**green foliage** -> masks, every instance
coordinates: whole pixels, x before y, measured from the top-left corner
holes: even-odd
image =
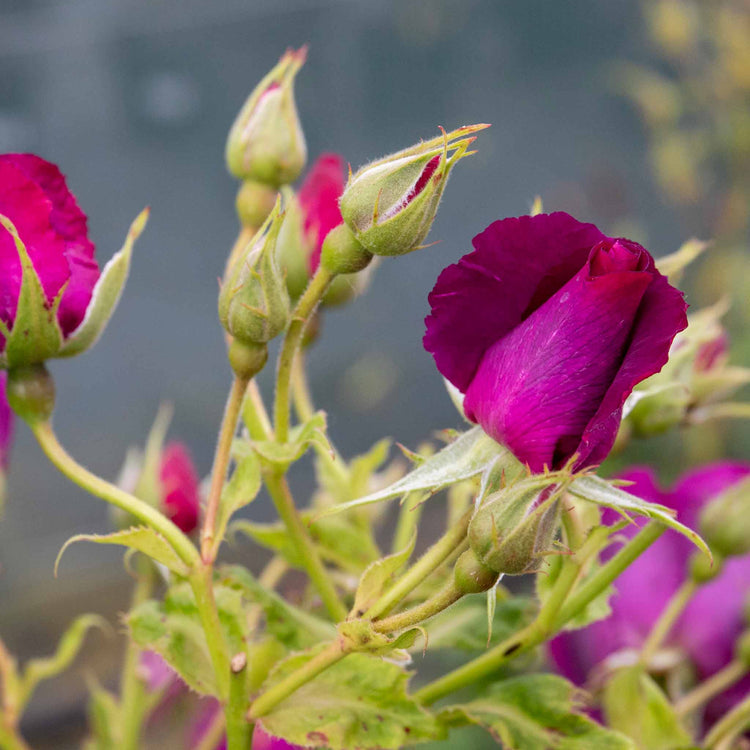
[[[580,713],[580,701],[577,689],[561,677],[548,674],[530,674],[510,678],[492,686],[483,698],[468,703],[450,706],[443,710],[441,717],[450,724],[475,723],[487,729],[506,750],[635,750],[635,745],[624,736],[606,729]]]
[[[632,738],[639,748],[648,748],[648,750],[677,750],[692,746],[689,735],[680,724],[667,697],[641,665],[636,665],[617,670],[607,682],[604,690],[603,701],[604,709],[608,724]]]
[[[217,514],[215,537],[218,544],[224,538],[229,520],[236,511],[252,502],[260,491],[262,481],[260,462],[256,454],[249,453],[238,460],[230,479],[223,489]]]
[[[286,470],[288,466],[302,457],[309,447],[313,446],[331,452],[331,447],[326,434],[326,414],[321,411],[315,413],[311,418],[302,424],[296,426],[290,431],[289,440],[282,445],[274,440],[253,441],[250,447],[257,452],[263,463],[277,470]],[[248,449],[247,443],[237,442],[236,452],[242,454],[246,453]]]
[[[676,520],[676,512],[672,509],[662,505],[646,501],[631,494],[605,480],[593,475],[589,475],[575,480],[568,489],[571,494],[582,499],[613,509],[628,517],[631,513],[649,518],[681,533],[707,555],[712,555],[703,540],[697,533]]]
[[[142,553],[146,555],[156,562],[162,564],[177,575],[186,576],[189,572],[187,567],[164,537],[149,527],[139,526],[105,535],[84,534],[76,535],[67,540],[58,554],[55,566],[55,575],[62,555],[70,545],[80,541],[87,541],[99,544],[121,545]]]
[[[302,746],[329,748],[333,750],[376,749],[389,750],[445,736],[445,731],[440,722],[407,695],[406,688],[409,676],[401,667],[370,654],[352,654],[320,674],[278,705],[262,718],[262,724],[270,733]],[[276,668],[264,687],[269,687],[305,664],[314,654],[306,653],[291,656]]]

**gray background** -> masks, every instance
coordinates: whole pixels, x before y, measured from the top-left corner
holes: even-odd
[[[151,221],[137,246],[127,291],[102,341],[86,356],[50,364],[59,389],[55,425],[68,449],[94,471],[114,478],[128,447],[143,440],[160,400],[172,400],[176,409],[172,433],[189,443],[202,474],[209,470],[215,434],[230,378],[216,312],[217,279],[237,230],[232,206],[236,185],[223,168],[223,148],[227,130],[246,95],[286,47],[310,43],[309,61],[298,78],[298,103],[312,158],[327,148],[338,150],[354,166],[447,128],[481,120],[494,125],[477,140],[479,154],[456,168],[430,238],[440,245],[381,265],[366,296],[344,310],[326,312],[323,337],[311,353],[311,375],[317,403],[329,412],[332,436],[347,455],[364,450],[385,432],[411,447],[432,431],[458,421],[431,360],[421,346],[427,294],[441,268],[469,249],[471,237],[496,218],[527,212],[536,193],[544,196],[546,209],[565,209],[612,232],[625,216],[639,216],[637,234],[657,255],[674,250],[686,236],[706,229],[678,219],[656,191],[646,164],[644,133],[630,105],[607,90],[607,67],[617,58],[648,60],[637,3],[591,0],[566,2],[434,1],[385,2],[302,0],[251,2],[225,0],[0,0],[0,151],[34,151],[60,165],[87,215],[102,264],[120,246],[130,221],[145,204],[152,207]],[[73,533],[107,531],[108,509],[55,474],[23,428],[18,428],[7,507],[0,529],[0,633],[23,656],[48,648],[74,613],[90,609],[112,614],[126,606],[128,582],[116,551],[81,545],[67,552],[57,581],[51,571],[61,544]],[[69,689],[44,688],[29,715],[30,736],[54,738],[63,714],[75,719],[83,688],[79,673]],[[359,401],[349,368],[357,360],[361,371],[380,372],[367,399]],[[256,519],[271,515],[264,499],[251,507]],[[303,471],[296,479],[303,492],[309,480]],[[268,393],[270,371],[261,380]]]

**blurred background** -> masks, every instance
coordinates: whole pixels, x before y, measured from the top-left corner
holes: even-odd
[[[32,151],[60,165],[88,218],[101,263],[120,247],[129,223],[145,204],[152,206],[151,220],[138,245],[125,295],[102,341],[86,356],[51,364],[59,392],[55,424],[70,453],[104,477],[116,477],[129,445],[142,444],[161,401],[172,401],[176,410],[170,435],[188,442],[202,474],[207,473],[230,376],[216,311],[217,281],[237,232],[233,204],[237,185],[224,170],[223,151],[227,131],[246,96],[287,47],[310,43],[308,62],[297,80],[297,100],[312,160],[323,150],[338,150],[352,166],[471,121],[494,124],[476,143],[480,153],[455,170],[430,238],[439,245],[380,266],[366,295],[345,308],[325,312],[322,337],[309,354],[316,403],[328,412],[333,439],[347,456],[364,450],[384,434],[412,447],[435,430],[458,425],[458,418],[421,340],[428,293],[441,269],[469,250],[471,237],[496,218],[527,213],[536,194],[548,210],[562,210],[643,243],[657,256],[674,251],[691,236],[716,242],[683,283],[695,308],[732,292],[733,363],[750,365],[750,264],[747,253],[750,137],[750,18],[742,0],[652,0],[647,3],[454,0],[0,0],[0,152]],[[19,427],[0,532],[0,635],[21,659],[51,648],[68,622],[80,611],[100,611],[114,623],[127,605],[130,580],[115,549],[79,545],[68,551],[54,580],[53,559],[68,536],[109,529],[108,509],[61,478],[42,457],[26,429]],[[64,677],[39,688],[23,728],[34,747],[72,748],[83,727],[84,671],[93,666],[104,683],[112,680],[120,656],[104,636],[93,634],[85,658]],[[750,434],[738,421],[691,428],[689,436],[652,439],[635,447],[635,456],[660,457],[665,479],[718,455],[747,456]],[[272,516],[264,498],[245,511],[260,521]],[[249,544],[232,551],[254,566],[258,554]],[[302,470],[295,478],[302,497],[312,478]],[[270,390],[271,367],[260,383]]]

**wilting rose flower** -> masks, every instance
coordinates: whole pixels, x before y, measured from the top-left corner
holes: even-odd
[[[252,741],[252,746],[253,750],[304,750],[304,746],[293,744],[283,739],[268,734],[262,727],[259,721],[255,726]]]
[[[162,496],[161,500],[163,512],[185,533],[190,534],[197,528],[200,508],[200,480],[185,444],[174,442],[165,447],[161,456],[159,477]]]
[[[579,222],[564,212],[498,220],[473,239],[474,251],[443,271],[429,297],[432,310],[426,321],[425,348],[433,354],[439,371],[464,394],[465,415],[537,472],[547,467],[559,468],[577,454],[577,468],[599,464],[611,450],[618,428],[624,401],[635,385],[664,366],[673,337],[687,325],[684,298],[656,269],[651,254],[632,240],[607,238],[593,225]]]
[[[66,356],[80,352],[93,344],[112,313],[127,274],[132,243],[145,225],[146,211],[133,223],[126,247],[109,263],[102,278],[94,256],[94,245],[87,237],[87,219],[79,207],[58,167],[33,154],[0,154],[0,325],[0,367],[30,364],[55,356]],[[27,285],[26,307],[40,305],[44,314],[18,308],[24,277]],[[97,301],[97,292],[107,277],[109,284],[107,294]],[[45,313],[56,310],[54,317]],[[40,287],[42,292],[37,296],[35,290]]]
[[[309,260],[309,271],[311,275],[318,269],[323,242],[328,233],[343,222],[339,202],[345,184],[343,159],[340,155],[333,153],[324,153],[315,161],[300,188],[298,198],[303,218],[303,232],[310,249]]]
[[[692,544],[680,534],[666,533],[645,551],[615,582],[616,593],[611,600],[612,612],[610,616],[583,629],[563,633],[550,642],[550,654],[559,671],[578,684],[584,684],[597,666],[616,661],[618,654],[637,653],[669,601],[688,575],[688,562],[693,553]],[[750,570],[750,555],[727,559],[719,575],[698,589],[667,638],[666,647],[679,649],[691,660],[701,681],[727,665],[732,660],[734,645],[743,628],[743,606],[749,592]],[[696,528],[701,508],[715,496],[750,475],[750,462],[720,462],[689,472],[669,491],[662,491],[657,485],[653,472],[647,468],[633,468],[621,477],[633,482],[628,491],[644,499],[666,505],[676,510],[680,521]],[[750,679],[746,679],[721,696],[709,708],[709,716],[716,716],[749,690]],[[633,537],[638,529],[634,523],[620,533]],[[605,523],[617,520],[613,513],[604,517]]]
[[[10,449],[12,441],[14,426],[14,415],[7,402],[6,391],[7,373],[0,371],[0,507],[2,506],[5,490],[5,478],[8,469]]]

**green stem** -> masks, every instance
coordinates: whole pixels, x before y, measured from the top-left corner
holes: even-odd
[[[744,700],[738,704],[715,724],[705,738],[704,744],[707,750],[729,750],[732,741],[750,726],[750,695]]]
[[[211,481],[202,533],[201,553],[203,561],[211,564],[216,557],[221,540],[214,539],[216,520],[222,492],[231,456],[231,449],[243,401],[248,385],[249,380],[239,377],[235,377],[227,401],[217,443],[211,475]]]
[[[324,670],[341,660],[347,653],[339,641],[334,641],[323,651],[312,658],[302,667],[289,675],[257,698],[250,707],[249,716],[253,720],[262,717],[301,686],[313,679]]]
[[[248,428],[251,437],[255,440],[265,440],[272,439],[273,435],[273,429],[259,389],[256,380],[252,379],[248,384],[243,410],[243,418]]]
[[[324,268],[322,263],[314,275],[292,314],[292,318],[283,343],[278,360],[274,412],[276,438],[279,443],[286,443],[289,435],[290,389],[290,382],[293,363],[303,335],[306,322],[318,305],[334,276]]]
[[[249,747],[251,735],[251,726],[246,717],[248,705],[247,674],[247,655],[243,652],[239,652],[232,660],[230,674],[229,698],[225,713],[228,750],[245,750]]]
[[[376,632],[385,633],[390,633],[414,626],[438,614],[460,599],[464,594],[456,588],[451,578],[445,586],[433,596],[420,604],[406,611],[373,622],[373,627]]]
[[[197,608],[206,639],[209,652],[213,666],[221,699],[226,702],[229,692],[230,660],[227,645],[222,630],[214,597],[213,586],[213,567],[209,564],[199,564],[189,577],[189,581],[195,596]]]
[[[305,569],[330,615],[336,621],[343,621],[348,613],[339,599],[335,587],[328,574],[325,567],[318,554],[308,532],[297,511],[288,485],[282,474],[272,472],[265,474],[266,486],[273,501],[278,513],[286,528],[296,549],[301,555]]]
[[[129,639],[127,646],[121,681],[122,729],[122,750],[137,750],[140,746],[141,732],[146,710],[146,686],[142,676],[139,672],[141,650],[133,640]],[[140,556],[137,563],[138,575],[131,599],[131,609],[148,599],[152,592],[154,571],[150,560]]]
[[[405,498],[400,508],[392,545],[392,553],[396,553],[404,549],[409,543],[418,525],[424,506],[425,493],[421,492],[410,492]]]
[[[95,475],[76,462],[59,443],[50,423],[45,421],[29,424],[43,451],[59,471],[84,490],[131,514],[161,534],[172,546],[180,558],[190,567],[196,565],[200,558],[197,550],[185,534],[173,523],[152,506]]]
[[[460,544],[464,541],[473,510],[468,510],[457,524],[447,531],[445,535],[427,550],[419,559],[392,587],[387,590],[383,596],[364,613],[353,613],[357,616],[362,616],[366,619],[373,620],[386,614],[409,594],[453,553]]]
[[[594,574],[577,589],[563,606],[557,619],[558,628],[579,614],[591,601],[608,588],[615,579],[639,556],[664,533],[667,528],[655,522],[650,522]]]
[[[657,651],[674,626],[677,620],[698,588],[698,583],[691,579],[687,579],[673,595],[650,632],[642,648],[640,658],[641,663],[648,666]]]
[[[730,687],[744,676],[748,671],[748,667],[739,660],[735,660],[697,686],[691,691],[685,695],[675,704],[674,709],[679,718],[691,713]]]
[[[433,703],[443,697],[491,674],[509,660],[537,646],[576,615],[592,600],[608,587],[620,573],[663,533],[664,527],[652,522],[646,527],[571,595],[567,598],[580,568],[576,564],[566,573],[562,573],[536,619],[524,629],[470,662],[427,685],[415,693],[415,698],[426,705]],[[579,553],[583,562],[588,551],[585,544]]]

